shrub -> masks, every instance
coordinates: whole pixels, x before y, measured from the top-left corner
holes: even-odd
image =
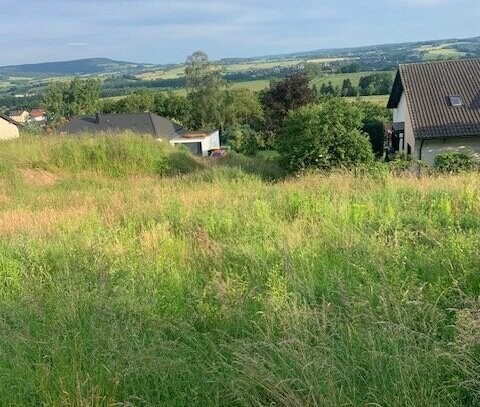
[[[228,144],[237,152],[248,156],[252,156],[256,154],[260,150],[264,147],[264,143],[260,135],[248,125],[244,125],[235,127],[229,130],[227,135],[228,139]]]
[[[475,169],[477,165],[477,163],[472,153],[468,152],[467,153],[463,152],[449,151],[440,154],[436,156],[434,163],[434,167],[438,172],[445,173],[457,173],[467,171],[471,171]]]
[[[285,122],[282,136],[279,143],[279,151],[282,157],[282,164],[289,171],[296,172],[311,169],[353,168],[359,164],[365,164],[373,162],[374,158],[372,147],[367,135],[362,131],[363,117],[362,111],[358,107],[338,98],[325,101],[318,105],[305,107],[290,113]]]

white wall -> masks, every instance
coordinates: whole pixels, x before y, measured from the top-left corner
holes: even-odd
[[[393,122],[397,123],[404,122],[405,122],[407,114],[407,103],[406,99],[405,92],[403,92],[399,103],[397,108],[393,110]]]
[[[408,108],[407,99],[404,91],[402,94],[397,108],[393,110],[393,123],[404,123],[404,142],[400,141],[400,151],[407,152],[409,144],[411,147],[412,155],[418,158],[416,155],[416,142],[413,131],[413,126],[411,120],[411,116]]]
[[[169,141],[173,145],[195,143],[201,143],[202,152],[202,156],[207,157],[209,151],[221,148],[220,147],[220,140],[219,131],[215,131],[206,137],[192,138],[183,138],[173,139]]]
[[[14,139],[19,137],[19,130],[17,126],[1,118],[0,119],[0,140],[7,140]]]
[[[437,140],[425,140],[423,144],[422,153],[422,160],[431,165],[433,165],[436,156],[442,152],[451,151],[472,151],[480,160],[480,137],[475,138],[468,138]],[[418,140],[418,146],[422,143]]]

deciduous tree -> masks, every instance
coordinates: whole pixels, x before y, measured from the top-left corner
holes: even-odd
[[[55,125],[65,119],[69,119],[76,115],[95,113],[99,109],[100,95],[100,81],[95,79],[82,80],[75,77],[71,82],[55,82],[49,85],[44,100],[44,104],[48,113],[50,122]]]
[[[226,82],[222,79],[222,75],[223,68],[209,61],[208,57],[203,51],[198,51],[187,58],[185,72],[188,98],[191,103],[192,109],[192,118],[191,123],[193,127],[200,128],[220,127],[223,131],[224,123],[224,115],[222,111],[222,94],[226,87]]]
[[[306,74],[301,71],[290,76],[279,82],[272,83],[270,87],[262,96],[262,101],[265,112],[265,125],[267,133],[267,139],[269,144],[274,147],[276,137],[280,134],[283,122],[289,112],[312,103],[316,100],[315,95],[310,86],[308,78]]]

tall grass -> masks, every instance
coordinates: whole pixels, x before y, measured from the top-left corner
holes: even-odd
[[[0,405],[129,406],[169,405],[230,406],[256,405],[299,406],[474,406],[480,404],[480,272],[480,181],[473,175],[416,179],[341,175],[309,176],[271,183],[235,158],[230,165],[199,163],[178,177],[156,177],[156,160],[177,150],[127,138],[124,145],[112,147],[113,140],[32,140],[0,145],[2,161],[10,164],[0,174]],[[35,182],[31,175],[55,174],[54,182]]]

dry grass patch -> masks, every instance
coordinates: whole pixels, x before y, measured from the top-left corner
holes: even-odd
[[[21,173],[26,182],[32,185],[45,186],[52,186],[59,182],[61,178],[57,174],[41,169],[22,169]]]
[[[84,218],[89,211],[85,208],[70,208],[62,210],[48,209],[44,209],[39,211],[35,211],[24,209],[7,210],[0,213],[0,234],[7,237],[21,233],[37,236],[50,235],[54,232],[59,225],[64,224],[73,220],[79,220]]]

